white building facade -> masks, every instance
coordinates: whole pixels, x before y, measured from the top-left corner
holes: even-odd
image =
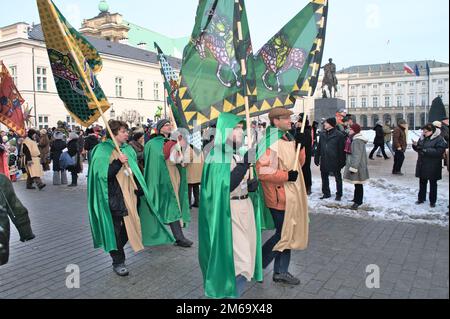
[[[373,127],[376,122],[380,120],[384,122],[389,121],[395,125],[399,119],[405,119],[411,128],[415,125],[417,129],[426,123],[432,100],[438,96],[442,98],[448,114],[449,98],[449,64],[433,61],[414,61],[408,62],[358,66],[350,67],[338,72],[339,90],[336,97],[346,101],[347,109],[350,114],[355,115],[358,122],[365,128]],[[420,75],[408,74],[404,69],[405,63],[413,68],[417,65]],[[320,98],[321,92],[317,89],[316,98]],[[430,69],[429,77],[426,66],[428,62]]]
[[[119,43],[110,42],[102,39],[88,38],[99,51],[103,60],[103,69],[97,77],[112,107],[106,114],[107,118],[125,119],[124,114],[130,111],[137,111],[138,115],[134,124],[146,124],[148,119],[154,120],[155,114],[160,106],[166,112],[165,91],[158,61],[155,53]],[[20,92],[28,105],[33,108],[32,115],[36,117],[33,122],[37,128],[47,128],[56,127],[58,121],[66,122],[71,126],[77,125],[69,115],[58,96],[41,30],[39,25],[33,27],[25,23],[18,23],[13,25],[0,28],[0,58],[11,73]],[[177,59],[170,59],[171,64],[178,69],[181,61]],[[98,124],[103,125],[103,121],[99,119]]]

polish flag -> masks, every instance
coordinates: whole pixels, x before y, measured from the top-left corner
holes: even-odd
[[[414,74],[414,69],[410,67],[410,66],[405,63],[404,66],[404,70],[409,74]]]

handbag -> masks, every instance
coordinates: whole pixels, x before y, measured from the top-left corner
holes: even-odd
[[[69,155],[68,151],[64,150],[61,154],[60,159],[60,165],[61,169],[65,170],[70,166],[74,166],[75,164],[74,158]]]

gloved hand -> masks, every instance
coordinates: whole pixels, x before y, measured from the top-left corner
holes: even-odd
[[[299,172],[297,171],[293,171],[293,170],[288,172],[288,181],[291,182],[296,182],[298,178]]]
[[[256,192],[259,184],[258,185],[258,180],[256,179],[251,179],[253,180],[248,180],[247,184],[248,186],[248,192]]]
[[[143,190],[142,189],[138,189],[134,191],[135,194],[138,198],[144,196],[145,194]]]

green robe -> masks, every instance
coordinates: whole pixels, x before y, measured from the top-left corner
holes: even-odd
[[[206,159],[203,171],[201,187],[201,199],[198,219],[199,259],[200,266],[203,274],[205,295],[212,298],[236,298],[238,294],[236,288],[236,281],[233,251],[232,225],[230,205],[230,187],[231,161],[234,151],[225,145],[227,137],[224,130],[230,129],[229,133],[242,119],[232,114],[222,113],[219,117],[218,121],[214,148]],[[259,190],[257,193],[251,194],[255,216],[257,239],[257,248],[254,280],[263,281],[261,237],[262,221],[268,219],[263,216],[266,211],[260,195],[263,190]]]
[[[164,159],[163,149],[166,139],[160,135],[149,141],[145,146],[144,155],[145,162],[144,177],[147,184],[150,196],[149,201],[150,207],[154,207],[155,211],[162,220],[164,224],[169,224],[178,221],[182,219],[186,228],[191,221],[188,193],[188,186],[187,181],[186,168],[177,165],[180,175],[179,202],[180,200],[181,212],[177,201],[174,189],[170,177],[165,158]],[[146,202],[141,204],[141,209],[144,211],[148,209]]]
[[[108,187],[108,172],[112,153],[115,148],[112,140],[109,140],[96,146],[93,150],[89,167],[88,180],[88,207],[90,224],[95,248],[101,248],[108,252],[117,250],[117,247],[112,218],[109,206]],[[174,238],[167,230],[157,215],[151,209],[144,212],[139,211],[143,241],[143,246],[153,246],[172,243],[174,242]],[[120,149],[129,159],[128,163],[137,181],[141,186],[144,192],[145,196],[141,197],[141,202],[149,202],[150,195],[138,166],[136,154],[134,150],[131,146],[124,144]]]

